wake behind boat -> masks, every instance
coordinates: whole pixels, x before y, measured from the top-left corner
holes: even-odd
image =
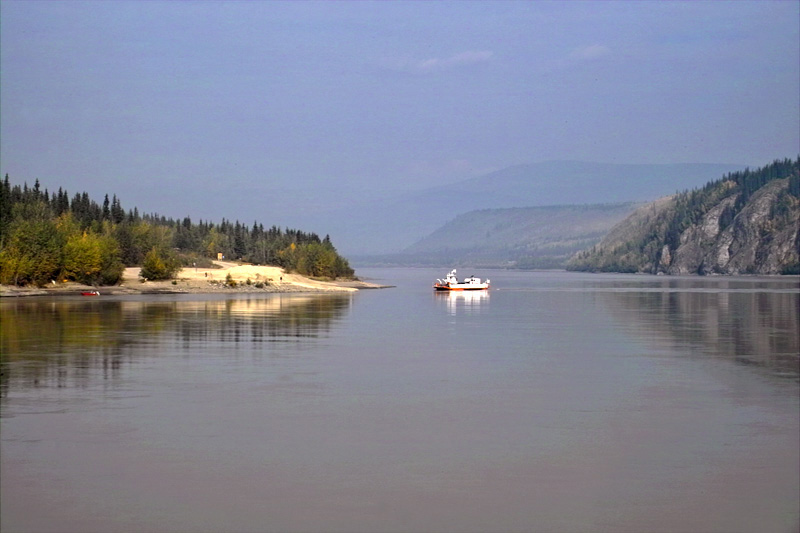
[[[490,288],[490,279],[482,283],[481,279],[473,276],[466,278],[463,281],[459,282],[456,276],[456,269],[449,272],[444,280],[440,279],[437,279],[433,286],[435,290],[440,291],[482,290]]]

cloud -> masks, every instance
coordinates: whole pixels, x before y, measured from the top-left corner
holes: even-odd
[[[479,51],[466,51],[444,58],[438,57],[422,59],[406,58],[384,60],[383,65],[388,68],[405,72],[416,73],[431,73],[488,61],[493,57],[493,52],[484,50]]]
[[[607,56],[611,54],[611,49],[605,45],[597,44],[590,45],[573,49],[569,56],[571,60],[589,61],[598,59]]]
[[[489,60],[493,54],[489,51],[466,51],[443,59],[437,58],[427,59],[419,62],[416,66],[418,70],[427,71],[454,67],[482,62]]]

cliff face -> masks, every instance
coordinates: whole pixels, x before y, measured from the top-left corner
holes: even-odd
[[[671,274],[781,274],[787,265],[798,263],[798,220],[800,213],[797,201],[782,217],[775,217],[775,206],[788,188],[788,179],[772,181],[760,189],[751,197],[727,227],[720,223],[723,213],[732,208],[737,200],[735,195],[723,199],[708,210],[699,223],[691,226],[680,235],[680,245],[666,264],[662,263],[659,270]]]
[[[708,184],[705,188],[665,198],[641,208],[619,224],[596,246],[577,254],[570,260],[568,268],[572,270],[686,274],[800,274],[800,171],[800,159],[796,162],[786,161],[778,170],[789,177],[777,178],[772,166],[753,173],[748,171]]]

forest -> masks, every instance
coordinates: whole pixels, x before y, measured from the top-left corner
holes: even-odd
[[[223,219],[219,224],[201,220],[195,223],[188,217],[178,220],[154,214],[140,214],[138,207],[125,211],[116,195],[106,196],[100,205],[85,192],[71,196],[63,189],[51,193],[46,189],[42,190],[37,179],[34,185],[12,185],[7,174],[0,187],[0,284],[42,286],[60,279],[94,285],[111,285],[120,282],[125,266],[140,266],[146,279],[169,279],[185,266],[208,266],[221,254],[226,259],[256,264],[273,265],[308,276],[324,278],[352,277],[354,273],[347,260],[339,255],[328,236],[321,239],[317,234],[273,226],[266,228],[258,222],[248,225]]]

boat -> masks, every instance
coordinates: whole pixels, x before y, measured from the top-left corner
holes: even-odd
[[[474,290],[487,290],[490,286],[490,280],[481,281],[481,279],[473,276],[467,277],[463,281],[459,281],[456,276],[456,269],[454,269],[448,273],[444,280],[438,278],[435,284],[434,282],[433,288],[438,291],[451,291]]]
[[[81,294],[83,296],[98,296],[100,295],[99,291],[82,291]]]

